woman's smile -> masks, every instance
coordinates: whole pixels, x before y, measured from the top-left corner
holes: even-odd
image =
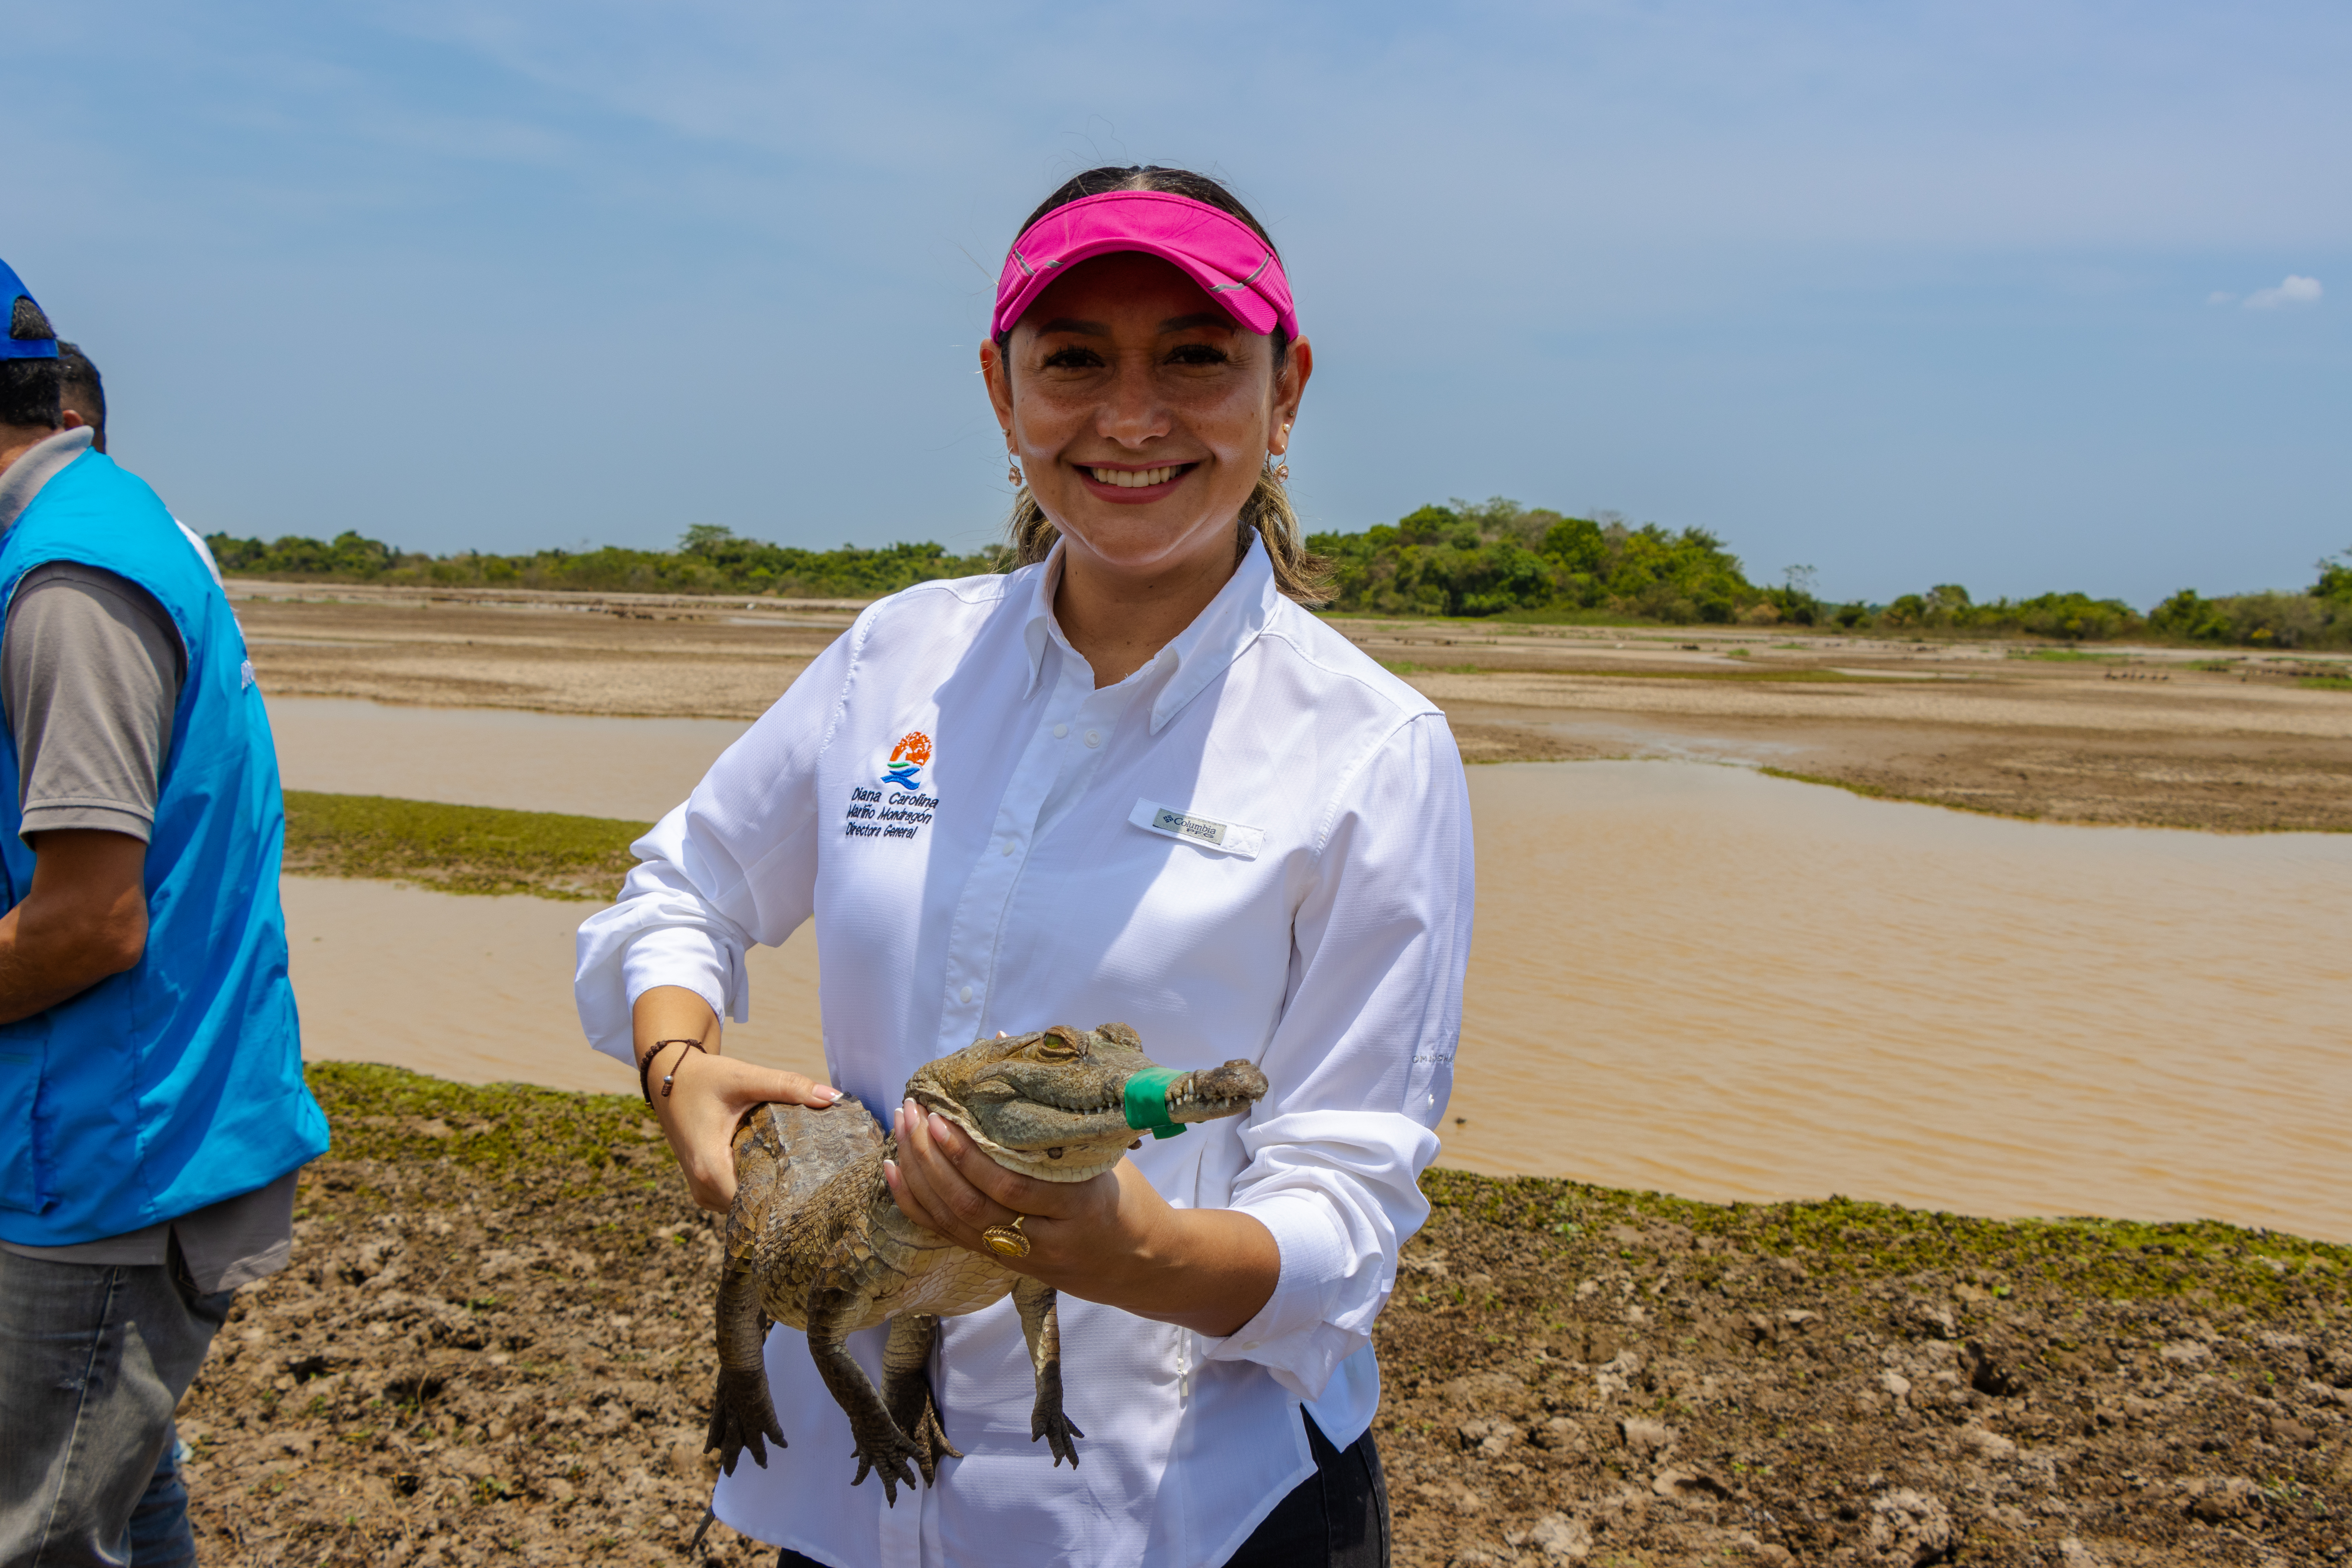
[[[1157,500],[1173,492],[1186,477],[1202,465],[1198,460],[1146,467],[1129,464],[1073,464],[1089,491],[1115,504],[1139,504]]]

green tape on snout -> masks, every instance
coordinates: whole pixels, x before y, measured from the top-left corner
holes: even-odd
[[[1131,1129],[1151,1131],[1156,1138],[1164,1139],[1182,1134],[1187,1127],[1171,1120],[1165,1101],[1170,1084],[1185,1074],[1174,1069],[1152,1068],[1133,1075],[1127,1080],[1124,1091],[1125,1121]]]

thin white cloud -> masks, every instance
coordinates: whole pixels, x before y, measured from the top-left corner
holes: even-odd
[[[2208,295],[2208,305],[2221,306],[2234,302],[2238,297],[2228,291],[2216,290]]]
[[[2314,304],[2319,301],[2323,294],[2322,285],[2315,278],[2289,274],[2279,286],[2255,290],[2246,298],[2243,308],[2264,310]]]

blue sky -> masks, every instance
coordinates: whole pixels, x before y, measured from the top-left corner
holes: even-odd
[[[1716,531],[1763,581],[1808,563],[1829,595],[1876,598],[1949,581],[1986,596],[2072,587],[2131,598],[2308,583],[2315,557],[2352,545],[2352,12],[2339,5],[1969,4],[1100,5],[448,3],[35,7],[4,0],[0,251],[109,374],[117,450],[197,527],[249,534],[364,532],[425,550],[668,542],[696,521],[798,544],[992,539],[1006,500],[1000,446],[971,368],[995,268],[1018,220],[1060,177],[1097,162],[1183,163],[1227,176],[1282,244],[1319,361],[1291,465],[1310,524],[1355,530],[1446,496],[1488,496]]]

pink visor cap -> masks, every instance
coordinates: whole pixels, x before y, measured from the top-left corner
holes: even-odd
[[[1246,329],[1264,334],[1279,327],[1294,341],[1299,336],[1297,313],[1280,260],[1247,225],[1214,206],[1186,196],[1161,192],[1119,191],[1082,198],[1051,211],[1018,237],[1007,258],[998,284],[992,331],[1006,332],[1065,269],[1090,258],[1112,252],[1137,251],[1158,257],[1180,268]]]

